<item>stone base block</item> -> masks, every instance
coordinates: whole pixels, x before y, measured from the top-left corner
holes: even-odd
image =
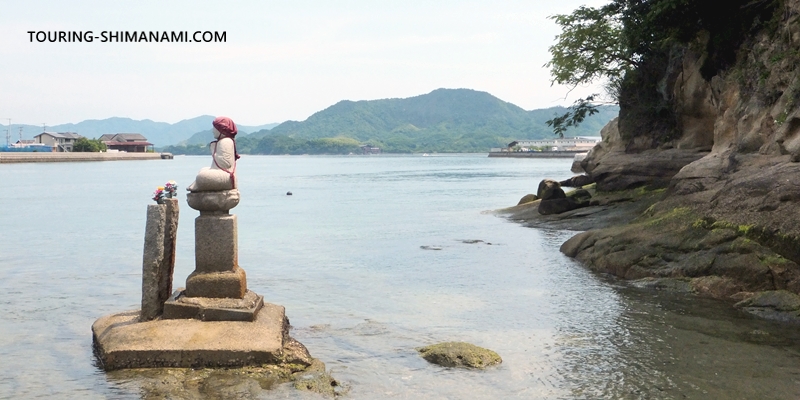
[[[187,278],[184,294],[187,297],[229,298],[238,299],[242,299],[247,291],[246,276],[244,269],[236,267],[234,270],[225,272],[216,272],[206,273],[195,271]]]
[[[105,316],[97,320],[92,326],[95,354],[104,369],[173,367],[186,368],[240,367],[250,365],[285,363],[287,357],[301,360],[283,347],[292,340],[288,335],[288,323],[283,306],[265,303],[253,322],[204,322],[194,319],[163,319],[139,322],[139,310]]]
[[[178,288],[164,305],[163,319],[197,319],[203,321],[253,321],[258,312],[264,304],[262,296],[248,290],[242,299],[218,298],[190,297],[184,296],[184,290]]]
[[[221,272],[230,271],[238,265],[238,240],[237,215],[201,215],[195,219],[195,270],[205,272]]]

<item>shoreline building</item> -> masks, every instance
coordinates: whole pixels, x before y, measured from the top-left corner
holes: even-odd
[[[62,133],[48,132],[43,132],[38,135],[34,136],[35,143],[39,143],[50,147],[56,152],[72,152],[75,142],[79,139],[84,137],[74,132],[66,132]]]
[[[108,150],[122,152],[135,153],[154,152],[154,145],[148,141],[143,135],[136,133],[118,133],[116,134],[104,134],[98,139],[101,141],[107,146]]]
[[[490,152],[559,152],[563,151],[570,152],[587,152],[603,139],[598,136],[582,136],[578,137],[545,139],[537,140],[519,140],[509,143],[506,148],[492,148]]]

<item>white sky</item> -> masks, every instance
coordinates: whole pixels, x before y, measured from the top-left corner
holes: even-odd
[[[568,13],[582,4],[597,6],[608,2],[601,0],[538,1],[534,0],[423,0],[383,1],[379,0],[207,1],[178,1],[0,0],[0,123],[50,125],[118,116],[172,123],[205,114],[229,116],[241,125],[253,125],[303,119],[341,100],[364,100],[412,97],[440,88],[468,88],[483,91],[528,110],[569,104],[582,95],[600,91],[596,88],[578,88],[565,99],[568,88],[550,85],[549,71],[542,66],[550,59],[547,50],[560,30],[547,16]],[[92,30],[97,37],[103,31],[226,31],[227,43],[60,43],[31,43],[27,31],[74,31]]]

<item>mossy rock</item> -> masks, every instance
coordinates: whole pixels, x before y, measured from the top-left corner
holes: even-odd
[[[493,351],[463,342],[445,342],[416,349],[424,359],[431,363],[447,367],[458,367],[477,368],[482,369],[502,362],[501,357]]]
[[[533,194],[526,194],[526,195],[522,197],[518,204],[519,205],[529,203],[538,200],[538,199],[537,195]]]
[[[755,295],[736,304],[735,307],[740,308],[748,307],[771,308],[780,311],[795,311],[800,310],[800,296],[786,290],[777,290],[773,291],[764,291],[756,293]]]
[[[349,387],[340,383],[327,372],[323,363],[315,359],[309,367],[304,371],[293,374],[294,386],[295,388],[302,391],[308,391],[318,393],[324,397],[333,398],[345,394],[349,391]]]

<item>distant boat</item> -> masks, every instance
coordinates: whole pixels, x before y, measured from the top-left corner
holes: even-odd
[[[421,156],[426,157],[430,155],[426,153],[425,153]]]

